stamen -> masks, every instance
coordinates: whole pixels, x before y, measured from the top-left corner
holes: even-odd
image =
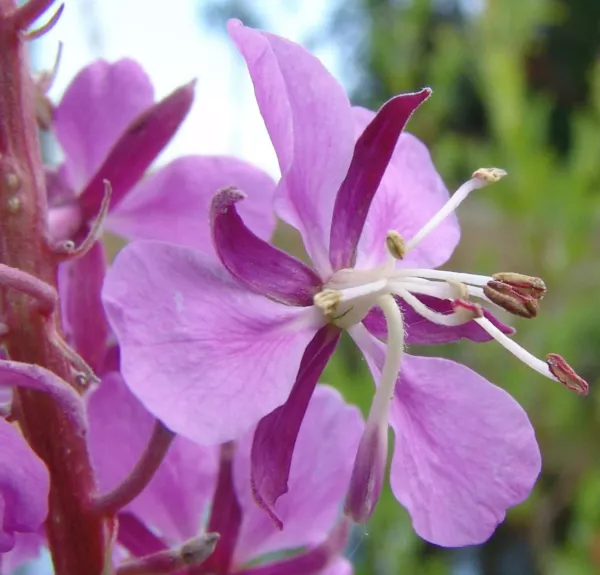
[[[316,294],[313,299],[315,306],[322,310],[325,315],[330,317],[334,314],[337,307],[342,302],[342,295],[339,290],[325,289],[324,290]]]
[[[581,395],[587,395],[589,388],[588,383],[576,373],[570,365],[558,354],[551,353],[546,356],[546,361],[552,374],[564,385],[569,389]]]
[[[556,354],[549,354],[545,362],[537,358],[530,353],[504,334],[489,321],[485,318],[480,318],[474,320],[490,335],[506,349],[527,365],[542,375],[564,385],[568,388],[580,394],[586,394],[589,387],[586,381],[578,376],[562,357]]]
[[[504,170],[497,168],[480,168],[473,173],[472,179],[463,184],[451,197],[448,201],[417,233],[406,245],[406,253],[415,247],[450,214],[452,213],[473,190],[480,188],[498,181],[507,174]]]
[[[472,320],[476,318],[483,318],[484,314],[483,309],[477,304],[470,301],[466,299],[457,299],[452,302],[452,306],[456,314],[462,314],[465,319],[464,323]]]
[[[493,279],[509,286],[523,295],[536,299],[542,299],[546,292],[546,287],[544,282],[541,278],[529,276],[523,274],[512,272],[504,272],[493,274]]]
[[[461,325],[470,321],[476,317],[480,317],[481,312],[480,308],[476,311],[474,311],[473,305],[468,302],[463,302],[463,300],[456,300],[464,303],[464,305],[457,305],[454,313],[446,314],[433,311],[417,298],[410,292],[404,289],[400,289],[394,293],[399,296],[420,315],[435,324],[451,327]]]
[[[479,286],[487,285],[494,277],[483,275],[454,272],[445,270],[427,269],[420,269],[400,269],[393,275],[394,279],[398,278],[413,277],[435,280],[452,281]]]
[[[368,423],[375,424],[387,425],[389,407],[394,396],[394,391],[400,368],[402,355],[404,350],[404,326],[401,312],[392,295],[385,295],[378,298],[377,303],[382,311],[386,320],[388,334],[385,359],[380,381],[372,403],[368,418]]]
[[[403,259],[406,252],[406,245],[404,240],[398,232],[394,230],[390,230],[387,234],[386,239],[386,244],[388,251],[393,258],[399,260]]]
[[[512,314],[529,319],[537,317],[538,307],[537,300],[531,297],[524,295],[509,285],[498,281],[493,280],[483,287],[483,292],[486,297],[495,304]]]

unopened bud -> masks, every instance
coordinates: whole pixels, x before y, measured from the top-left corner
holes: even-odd
[[[387,248],[389,252],[395,259],[402,260],[406,253],[406,245],[404,240],[398,231],[393,230],[389,230],[386,237],[386,242]]]
[[[589,388],[588,383],[576,373],[570,365],[558,354],[551,353],[546,356],[546,361],[551,373],[555,376],[557,380],[571,390],[581,395],[587,395]]]
[[[529,319],[536,317],[538,312],[538,307],[537,300],[531,297],[524,295],[507,284],[493,280],[483,287],[484,295],[495,304],[512,314]]]
[[[514,272],[503,272],[499,273],[493,274],[493,279],[508,285],[523,295],[537,299],[542,299],[546,292],[546,286],[544,282],[541,278],[526,275]]]
[[[313,300],[315,305],[320,309],[321,309],[326,316],[332,316],[335,312],[337,306],[341,303],[342,295],[340,291],[329,289],[325,289],[314,296]]]
[[[490,184],[495,183],[508,174],[505,170],[498,168],[481,168],[472,173],[472,178],[479,180],[485,184]]]

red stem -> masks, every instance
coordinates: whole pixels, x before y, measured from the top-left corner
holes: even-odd
[[[53,2],[46,0],[33,0],[17,11],[15,0],[0,0],[0,263],[21,270],[56,288],[57,261],[45,242],[47,210],[44,174],[36,126],[34,86],[27,63],[23,34],[14,27],[28,24]],[[24,390],[15,393],[20,425],[31,446],[45,462],[51,475],[51,487],[46,531],[56,575],[102,575],[106,550],[104,519],[91,512],[90,503],[95,492],[95,482],[85,438],[75,432],[72,424],[55,400],[39,392]],[[39,306],[32,305],[31,297],[13,289],[1,289],[0,294],[0,310],[10,332],[3,338],[11,360],[40,365],[50,370],[69,383],[76,385],[69,363],[62,350],[48,339],[47,319],[40,311]],[[56,315],[51,320],[58,325],[60,320]]]

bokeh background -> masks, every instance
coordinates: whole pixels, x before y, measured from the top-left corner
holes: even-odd
[[[494,165],[505,168],[510,176],[493,187],[474,193],[458,212],[464,237],[447,268],[487,274],[499,271],[519,271],[544,278],[549,291],[535,320],[509,320],[518,330],[517,341],[539,357],[551,351],[561,353],[589,382],[592,390],[585,400],[535,374],[494,343],[479,345],[465,342],[412,352],[453,358],[466,364],[513,394],[529,413],[537,432],[544,460],[544,471],[529,501],[509,512],[506,521],[485,545],[457,550],[441,549],[419,540],[411,530],[409,519],[387,488],[370,523],[356,531],[348,550],[359,575],[589,575],[600,573],[600,348],[600,1],[592,0],[145,0],[143,16],[140,0],[69,0],[60,26],[32,50],[38,68],[51,64],[58,39],[66,44],[54,94],[58,95],[80,66],[97,57],[135,56],[145,64],[161,96],[193,76],[199,76],[198,100],[188,123],[162,160],[183,153],[236,153],[276,173],[275,160],[252,98],[252,92],[240,60],[224,33],[224,23],[230,15],[300,42],[319,55],[347,89],[354,103],[376,109],[392,95],[430,85],[435,93],[410,121],[409,130],[426,142],[449,189],[454,189],[480,166]],[[346,340],[324,374],[324,381],[337,385],[349,400],[367,410],[373,391],[366,365]],[[282,227],[277,239],[288,248],[298,249],[297,239]]]

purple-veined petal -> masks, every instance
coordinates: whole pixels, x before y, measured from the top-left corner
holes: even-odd
[[[284,524],[284,530],[279,530],[268,515],[256,505],[250,489],[250,449],[253,434],[248,434],[240,444],[234,470],[238,497],[244,511],[244,519],[235,557],[235,565],[240,566],[266,553],[308,545],[319,544],[325,540],[337,521],[350,476],[353,460],[364,425],[359,411],[346,403],[337,391],[327,386],[317,386],[303,421],[294,452],[289,481],[289,491],[279,498],[275,506],[275,511]]]
[[[112,64],[102,60],[98,60],[80,71],[70,84],[54,112],[53,127],[59,142],[66,156],[65,164],[68,182],[73,189],[81,189],[98,169],[103,162],[110,149],[130,122],[147,108],[153,104],[154,92],[150,80],[138,63],[129,59],[123,59]]]
[[[304,350],[322,324],[323,318],[314,308],[298,308],[282,305],[249,291],[232,279],[226,270],[199,253],[187,248],[158,242],[139,242],[128,245],[117,257],[107,276],[103,292],[104,303],[110,323],[120,343],[122,373],[127,384],[148,410],[174,431],[204,445],[216,444],[236,439],[262,418],[285,401],[293,385]]]
[[[390,483],[395,496],[409,511],[416,531],[421,537],[434,544],[450,547],[478,544],[488,539],[505,516],[506,510],[527,498],[540,472],[541,458],[534,431],[524,410],[510,395],[465,366],[445,359],[415,357],[404,353],[390,413],[390,421],[396,436],[390,474]],[[385,346],[360,326],[355,326],[349,331],[361,348],[377,382],[385,357]]]
[[[117,541],[123,547],[134,557],[141,557],[169,549],[167,544],[149,528],[135,515],[128,511],[123,511],[118,514],[119,525],[118,526]]]
[[[155,531],[175,542],[180,542],[196,535],[205,509],[208,505],[214,488],[214,480],[217,469],[217,453],[215,449],[202,447],[182,437],[176,437],[160,467],[148,485],[137,498],[123,509],[134,514]],[[104,493],[115,488],[131,471],[146,448],[151,435],[155,419],[133,395],[125,385],[119,373],[113,372],[105,375],[97,389],[89,396],[87,410],[89,421],[89,445],[100,488]]]
[[[69,342],[95,372],[99,371],[105,356],[109,330],[101,299],[101,290],[106,270],[106,259],[103,246],[100,242],[96,242],[89,252],[81,257],[62,263],[59,267],[58,281],[63,323],[63,327]]]
[[[485,342],[494,339],[473,320],[461,325],[452,327],[436,324],[420,315],[410,306],[400,298],[395,298],[402,311],[406,334],[406,344],[411,345],[434,345],[453,342],[463,338],[476,342]],[[387,325],[383,314],[378,307],[373,307],[362,322],[372,334],[382,340],[387,340]],[[426,295],[416,295],[427,307],[438,313],[449,314],[454,311],[450,301],[441,299]],[[484,310],[484,316],[504,333],[508,335],[514,334],[515,330],[499,321],[490,311]]]
[[[270,563],[242,570],[238,575],[336,575],[349,574],[353,571],[347,568],[347,562],[341,556],[344,547],[348,541],[349,527],[346,522],[340,522],[323,542],[299,554]]]
[[[211,200],[218,190],[227,186],[236,186],[247,195],[248,199],[239,206],[241,214],[250,229],[260,238],[268,239],[274,230],[275,220],[272,206],[275,183],[266,173],[245,162],[232,157],[220,156],[189,156],[179,158],[140,181],[111,212],[107,222],[108,229],[129,239],[153,239],[189,246],[208,254],[214,253],[208,224]]]
[[[216,532],[220,534],[219,542],[215,550],[203,564],[202,569],[204,573],[229,573],[240,531],[242,520],[242,510],[235,492],[233,468],[235,454],[237,447],[233,441],[221,446],[219,470],[216,489],[212,501],[210,517],[206,530],[208,532]]]
[[[450,196],[441,178],[436,170],[426,146],[411,134],[404,132],[400,136],[378,190],[371,204],[357,249],[357,268],[372,268],[384,262],[387,256],[386,235],[389,230],[397,230],[406,241],[410,240],[420,229],[448,200]],[[452,213],[399,263],[397,267],[436,267],[445,263],[455,248],[460,238],[460,230],[456,216]],[[360,134],[375,115],[364,108],[354,108],[355,130]]]
[[[331,271],[328,253],[330,227],[335,195],[345,176],[352,157],[354,145],[352,112],[348,99],[343,89],[317,58],[298,45],[280,37],[243,26],[238,20],[231,20],[228,25],[229,34],[244,57],[253,83],[257,101],[279,161],[282,178],[278,185],[277,214],[301,232],[306,248],[317,270],[325,278]]]
[[[111,187],[111,207],[116,206],[143,175],[148,167],[174,135],[190,110],[194,96],[194,81],[177,89],[160,101],[145,110],[130,123],[111,147],[105,159],[81,193],[79,200],[84,218],[90,220],[96,217],[105,195],[105,182],[109,180]]]
[[[304,417],[318,380],[335,349],[342,332],[332,325],[327,325],[319,330],[306,349],[302,359],[295,383],[286,402],[260,421],[254,434],[251,456],[251,482],[254,497],[259,506],[265,510],[279,528],[284,528],[281,519],[274,510],[274,506],[279,497],[288,492],[288,482],[295,446]]]
[[[397,437],[391,467],[390,483],[395,496],[411,513],[414,528],[421,537],[435,544],[452,547],[477,544],[487,540],[504,517],[507,509],[524,501],[531,492],[541,468],[541,458],[534,431],[524,410],[510,395],[465,366],[445,359],[416,357],[405,355],[391,413],[391,423]]]
[[[5,360],[0,360],[0,386],[28,389],[44,392],[51,396],[54,400],[60,404],[67,417],[71,420],[74,428],[84,435],[87,430],[87,422],[82,399],[72,387],[52,372],[37,365]]]
[[[315,272],[305,264],[253,234],[246,226],[237,212],[235,205],[246,197],[244,193],[234,188],[226,188],[216,194],[211,205],[211,228],[214,247],[221,262],[231,275],[250,289],[280,303],[297,306],[313,306],[313,296],[320,290],[322,282]]]
[[[42,549],[46,543],[46,539],[43,533],[43,528],[40,528],[39,533],[14,533],[14,546],[10,551],[6,552],[0,553],[0,572],[7,575],[13,574],[17,569],[25,564],[38,558]]]
[[[385,103],[365,128],[356,142],[352,161],[335,200],[331,227],[330,246],[330,260],[334,270],[353,267],[356,263],[357,249],[370,208],[390,160],[396,148],[399,137],[410,117],[419,105],[430,96],[431,91],[428,87],[418,92],[398,95]],[[377,228],[385,249],[385,233],[394,227]]]
[[[15,546],[15,533],[37,532],[48,514],[49,474],[42,460],[33,452],[17,429],[0,417],[0,554],[9,551]]]

